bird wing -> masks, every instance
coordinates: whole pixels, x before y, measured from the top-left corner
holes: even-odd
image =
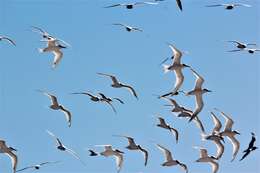
[[[139,149],[143,154],[145,162],[144,164],[146,167],[148,160],[148,155],[149,155],[147,150],[146,150],[139,145]]]
[[[146,1],[148,2],[137,2],[133,4],[135,5],[157,5],[159,3],[154,2],[150,2]]]
[[[202,89],[202,85],[204,82],[204,81],[203,77],[199,75],[196,71],[191,68],[190,68],[193,73],[196,77],[197,78],[195,84],[195,89]]]
[[[53,95],[47,92],[40,90],[37,91],[44,93],[43,94],[47,96],[51,99],[52,106],[53,105],[54,105],[58,106],[59,104],[56,96]]]
[[[137,93],[136,92],[133,87],[132,87],[129,85],[121,84],[123,85],[121,86],[126,88],[138,99]]]
[[[143,30],[139,28],[135,27],[132,27],[132,30],[139,31],[139,32],[143,32]]]
[[[125,4],[116,4],[112,5],[104,7],[104,8],[108,8],[120,6],[123,6]]]
[[[7,151],[5,154],[9,156],[11,160],[12,164],[12,168],[14,173],[16,172],[16,171],[18,160],[17,156],[11,151]]]
[[[112,105],[113,104],[108,101],[104,100],[104,103],[107,103],[112,109],[115,114],[118,112],[116,110],[115,107]]]
[[[180,10],[182,11],[183,7],[182,9],[182,5],[181,0],[176,0],[176,2]]]
[[[65,147],[67,149],[64,151],[68,151],[66,152],[70,154],[75,158],[78,159],[84,166],[85,164],[81,159],[76,152],[69,148]]]
[[[239,45],[244,44],[240,42],[235,40],[230,40],[226,42],[228,42],[235,43]]]
[[[232,119],[225,113],[224,112],[219,110],[220,109],[215,108],[215,110],[219,111],[223,117],[224,117],[226,121],[225,124],[224,131],[231,131],[232,129],[232,127],[234,123]]]
[[[217,173],[217,172],[219,168],[219,164],[216,162],[212,160],[209,162],[212,168],[212,173]]]
[[[200,158],[204,158],[208,157],[208,154],[206,149],[204,148],[198,148],[200,151]]]
[[[177,130],[177,129],[171,127],[170,130],[175,136],[176,140],[176,144],[177,143],[179,138],[179,134]]]
[[[120,172],[121,169],[123,164],[123,155],[117,152],[114,154],[115,160],[116,158],[117,172]]]
[[[65,115],[65,117],[68,123],[69,128],[71,125],[72,116],[71,112],[64,107],[65,106],[60,105],[61,112],[62,111]]]
[[[43,162],[39,164],[40,166],[48,164],[53,164],[61,162],[59,161],[52,162],[46,161],[48,162]]]
[[[168,44],[173,53],[174,60],[173,58],[173,60],[174,64],[180,64],[181,62],[182,52],[173,45],[169,43]]]
[[[126,27],[130,27],[126,25],[121,23],[114,23],[111,25],[121,26]]]
[[[184,76],[182,72],[182,70],[183,69],[179,68],[174,70],[176,79],[175,85],[172,93],[176,93],[180,88],[182,85],[184,80]]]
[[[240,160],[241,161],[250,154],[251,150],[245,150],[245,153]]]
[[[200,113],[204,106],[202,95],[203,94],[196,94],[195,96],[196,106],[195,110],[194,110],[192,115],[189,121],[191,121]]]
[[[233,161],[235,158],[239,150],[240,146],[240,144],[238,140],[233,136],[228,136],[228,138],[232,144],[233,148],[233,156],[231,161]]]
[[[198,117],[195,117],[194,120],[195,124],[196,122],[197,127],[201,129],[202,132],[206,132],[205,131],[204,127],[202,123]]]
[[[242,49],[236,49],[234,50],[230,50],[226,52],[235,52],[242,51]]]
[[[110,77],[114,85],[115,84],[119,84],[119,82],[115,76],[103,73],[98,73],[96,74],[105,76]]]
[[[240,6],[249,7],[253,7],[251,5],[240,3],[236,3],[232,5],[236,6]]]
[[[63,52],[58,49],[59,50],[54,50],[53,52],[54,56],[53,67],[54,68],[58,65],[61,60],[63,56]]]
[[[178,161],[179,166],[187,173],[188,173],[188,169],[187,165]]]
[[[256,140],[256,139],[253,135],[251,139],[251,140],[248,146],[248,149],[247,150],[252,148],[253,147]]]
[[[8,37],[4,36],[1,36],[0,38],[3,40],[5,40],[12,44],[12,45],[16,46],[16,44],[13,40]]]
[[[180,107],[180,105],[173,99],[165,97],[159,97],[165,99],[171,103],[173,105],[175,106],[173,107]]]
[[[226,6],[228,4],[216,4],[212,5],[208,5],[205,7],[213,7]]]
[[[165,121],[162,117],[158,117],[160,124],[161,125],[166,127],[167,125]]]
[[[219,159],[221,158],[224,152],[224,146],[221,142],[220,140],[214,140],[212,141],[216,144],[217,150],[216,158]]]
[[[213,112],[210,112],[213,119],[214,125],[215,125],[212,131],[212,134],[216,132],[219,132],[222,126],[222,125],[220,121]]]
[[[165,157],[165,160],[168,161],[172,161],[173,160],[172,155],[170,151],[164,147],[158,144],[157,145],[157,146],[163,153]]]
[[[18,172],[28,169],[34,168],[36,166],[30,166],[23,168],[16,171],[17,172]]]
[[[46,131],[47,133],[54,138],[58,146],[63,146],[63,145],[60,140],[60,139],[55,136],[51,131],[47,130]]]
[[[124,101],[120,100],[122,99],[117,98],[113,98],[113,99],[118,101],[122,104],[124,104]]]

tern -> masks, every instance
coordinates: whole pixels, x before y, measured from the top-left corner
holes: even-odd
[[[57,42],[55,39],[49,39],[47,40],[42,40],[47,42],[47,47],[45,48],[40,48],[39,51],[40,53],[47,52],[52,52],[54,54],[54,58],[52,68],[55,68],[59,63],[63,57],[63,52],[60,50],[63,49],[67,48],[67,46],[64,46],[58,43]]]
[[[112,25],[121,26],[123,27],[127,30],[125,31],[131,32],[132,31],[136,31],[143,32],[143,30],[139,28],[135,27],[134,27],[120,23],[115,23]]]
[[[188,169],[186,165],[182,163],[177,160],[173,160],[173,159],[172,155],[170,151],[164,147],[158,144],[156,145],[163,153],[165,158],[165,162],[162,164],[160,165],[165,166],[173,166],[178,165],[187,173],[188,173]]]
[[[103,73],[97,73],[98,75],[107,76],[105,77],[110,77],[112,81],[111,87],[116,88],[127,88],[136,98],[137,100],[138,98],[137,94],[136,92],[133,87],[132,87],[129,85],[124,84],[119,82],[115,76]]]
[[[16,171],[17,172],[23,171],[29,169],[38,170],[44,165],[48,164],[52,164],[59,163],[59,161],[55,161],[57,162],[45,162],[31,166],[26,167]]]
[[[104,147],[104,151],[99,154],[106,157],[113,156],[114,156],[116,160],[117,170],[117,172],[121,172],[119,171],[122,169],[123,163],[123,155],[124,153],[119,150],[115,149],[117,150],[113,150],[112,146],[110,145],[97,145],[95,146]]]
[[[40,90],[37,91],[44,93],[43,94],[49,97],[51,101],[51,105],[48,107],[54,110],[59,110],[63,112],[67,121],[69,127],[71,127],[72,116],[71,112],[62,105],[58,103],[58,101],[57,97],[47,92]]]
[[[236,134],[240,135],[240,133],[234,130],[232,130],[232,127],[234,123],[232,119],[225,113],[222,111],[220,111],[221,110],[215,108],[215,110],[219,111],[223,117],[224,117],[226,121],[225,124],[224,130],[221,132],[220,131],[220,135],[224,137],[225,136],[229,139],[232,144],[233,148],[233,156],[231,161],[233,161],[235,158],[238,152],[240,147],[240,143],[239,142],[235,137]]]
[[[213,156],[208,156],[207,150],[204,148],[198,147],[194,147],[195,149],[199,149],[200,151],[200,157],[197,161],[196,159],[196,162],[202,162],[209,163],[212,167],[212,173],[216,173],[217,172],[219,168],[219,164],[215,161],[217,159]]]
[[[0,36],[0,41],[6,40],[6,41],[15,46],[16,46],[16,44],[13,40],[6,36]]]
[[[51,131],[47,130],[45,131],[52,137],[53,137],[56,143],[57,147],[58,150],[63,151],[64,151],[70,154],[75,158],[80,161],[84,166],[85,164],[80,158],[76,152],[71,149],[67,147],[63,144],[62,143],[60,139],[54,135]]]
[[[137,2],[133,3],[126,3],[116,4],[104,7],[104,8],[119,7],[125,7],[127,9],[132,9],[136,6],[141,5],[156,5],[159,3],[153,2]]]
[[[171,95],[175,95],[176,92],[178,92],[183,83],[184,79],[184,76],[182,72],[182,69],[186,67],[191,67],[189,66],[181,63],[181,58],[183,53],[173,45],[168,43],[169,46],[172,51],[173,55],[172,54],[173,60],[173,64],[171,65],[163,65],[163,66],[165,73],[172,70],[173,71],[174,71],[176,78],[176,80],[174,88],[171,94]]]
[[[215,7],[224,6],[226,10],[231,10],[235,8],[236,7],[240,6],[247,7],[251,7],[251,5],[239,3],[234,3],[232,4],[222,4],[208,5],[205,7]]]
[[[227,42],[235,43],[237,48],[242,49],[244,49],[251,45],[256,46],[256,44],[254,43],[244,43],[234,40],[229,41]]]
[[[211,92],[210,90],[206,89],[202,89],[202,84],[203,86],[204,81],[203,77],[199,75],[196,71],[191,68],[190,68],[193,73],[196,77],[197,78],[196,80],[194,89],[186,94],[186,95],[190,96],[188,95],[195,95],[196,107],[192,114],[191,118],[190,118],[189,122],[193,120],[202,110],[204,106],[204,104],[202,96],[204,93]]]
[[[115,135],[113,136],[119,137],[123,137],[127,139],[128,141],[128,146],[125,147],[130,150],[134,150],[139,151],[143,153],[144,159],[145,160],[144,164],[146,167],[148,160],[148,152],[147,150],[143,148],[139,145],[135,143],[134,138],[133,138],[129,136],[119,135]]]
[[[190,118],[192,114],[192,111],[183,107],[184,106],[181,106],[173,99],[165,97],[160,97],[163,98],[170,102],[171,106],[173,106],[172,112],[177,113],[178,113],[177,117],[182,118]],[[202,132],[206,132],[205,131],[204,127],[202,123],[198,117],[196,117],[193,119],[196,124],[196,125]]]
[[[244,154],[240,160],[241,161],[246,157],[253,151],[259,148],[254,145],[256,140],[255,134],[253,133],[251,133],[252,137],[247,149],[243,151]]]
[[[243,49],[238,49],[227,51],[230,52],[235,52],[242,51],[246,51],[251,54],[254,54],[256,51],[260,51],[260,49],[258,48],[245,48]]]
[[[5,141],[1,139],[0,140],[0,153],[6,154],[11,160],[12,164],[12,167],[13,173],[17,172],[16,171],[18,160],[18,158],[16,154],[15,155],[13,151],[17,151],[17,150],[11,147],[9,147],[7,146]]]
[[[176,141],[177,144],[178,142],[179,134],[177,130],[173,128],[168,124],[167,124],[163,118],[162,117],[158,117],[159,121],[159,125],[158,123],[157,126],[168,130],[175,135]]]

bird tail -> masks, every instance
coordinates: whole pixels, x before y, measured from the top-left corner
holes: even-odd
[[[163,69],[164,73],[168,73],[170,70],[169,69],[170,65],[163,64]]]

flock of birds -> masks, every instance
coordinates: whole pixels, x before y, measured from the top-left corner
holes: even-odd
[[[180,118],[188,118],[189,122],[193,121],[201,131],[202,140],[211,141],[215,143],[217,150],[214,156],[208,154],[207,149],[202,147],[193,147],[200,151],[200,155],[196,162],[202,162],[210,164],[212,167],[212,173],[216,173],[219,168],[218,160],[220,160],[224,152],[224,148],[225,138],[228,138],[233,147],[233,151],[232,162],[236,157],[240,148],[240,143],[235,137],[241,133],[233,129],[234,122],[231,117],[224,112],[216,108],[214,110],[219,113],[225,120],[225,124],[222,131],[222,123],[214,112],[210,112],[214,125],[214,126],[211,132],[207,134],[205,130],[202,122],[199,118],[199,114],[203,109],[204,105],[203,98],[203,94],[211,92],[209,89],[203,88],[204,78],[194,69],[190,66],[181,62],[182,55],[186,52],[181,51],[172,44],[167,43],[172,51],[172,56],[162,62],[164,72],[174,72],[176,78],[174,88],[168,93],[158,96],[159,99],[163,99],[169,102],[171,104],[165,106],[172,106],[172,112]],[[54,58],[52,66],[54,68],[59,64],[63,57],[62,49],[69,47],[70,45],[66,42],[50,34],[44,30],[36,26],[32,26],[32,31],[39,33],[42,37],[42,41],[47,43],[47,47],[39,49],[40,53],[50,52],[54,54]],[[30,166],[17,170],[18,157],[15,153],[16,149],[8,146],[4,140],[0,140],[0,153],[3,153],[11,157],[13,173],[23,171],[29,169],[33,169],[37,170],[47,164],[52,164],[59,163],[59,161],[51,162],[45,162],[35,165]],[[116,160],[117,171],[119,172],[123,166],[124,156],[124,152],[118,149],[113,149],[112,145],[95,145],[98,147],[104,147],[104,151],[98,152],[92,149],[89,149],[89,156],[103,156],[108,157],[113,156]],[[110,106],[115,114],[117,112],[113,104],[114,99],[121,104],[125,104],[123,100],[115,97],[111,98],[100,92],[96,95],[90,92],[76,92],[71,94],[88,96],[92,102],[104,103]],[[188,166],[180,161],[174,158],[170,150],[155,142],[155,146],[164,154],[165,161],[160,165],[165,166],[178,166],[186,172],[188,172]],[[51,102],[50,109],[62,111],[64,113],[68,126],[71,127],[72,121],[72,113],[62,105],[54,94],[41,90],[37,90],[50,98]],[[149,155],[148,150],[144,147],[136,143],[133,137],[125,135],[113,135],[116,137],[124,138],[128,140],[127,150],[138,151],[142,153],[144,157],[144,165],[147,166]],[[112,82],[111,87],[116,88],[126,88],[137,100],[138,98],[137,93],[132,85],[121,83],[115,75],[98,72],[97,75],[109,78]],[[194,88],[188,92],[182,91],[181,88],[184,81],[184,76],[182,72],[184,68],[189,68],[196,79]],[[195,106],[194,110],[190,110],[178,104],[176,100],[170,97],[181,94],[181,93],[187,96],[195,96]],[[47,130],[47,133],[55,140],[57,149],[69,153],[83,164],[85,165],[85,162],[81,159],[77,153],[62,143],[61,139],[54,135],[51,131]],[[252,54],[256,51],[260,51],[260,49],[251,46],[258,46],[253,43],[243,43],[235,40],[231,40],[230,43],[234,43],[237,49],[228,52],[247,51]],[[152,2],[142,2],[115,4],[107,6],[104,8],[120,7],[124,7],[127,9],[132,9],[137,6],[144,5],[156,5],[165,0],[155,0]],[[175,136],[176,143],[178,143],[179,137],[179,131],[168,124],[163,117],[158,116],[158,122],[157,126],[168,131]],[[244,159],[253,151],[257,149],[255,145],[256,138],[254,133],[252,133],[252,138],[247,149],[243,151],[243,155],[240,161]],[[239,3],[234,3],[232,4],[216,4],[206,6],[208,7],[225,7],[225,9],[230,10],[239,6],[250,7],[250,5]],[[120,23],[115,23],[112,25],[123,27],[129,32],[134,31],[142,32],[142,29],[124,24]],[[0,36],[0,41],[5,40],[16,47],[16,42],[6,36]],[[183,11],[181,0],[176,0],[178,8]],[[172,63],[168,65],[163,64],[171,58]]]

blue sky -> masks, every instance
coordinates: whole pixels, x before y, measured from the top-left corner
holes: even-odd
[[[163,168],[159,165],[164,161],[161,152],[150,142],[154,140],[171,150],[175,158],[187,164],[191,172],[211,172],[210,165],[193,163],[200,155],[192,146],[199,145],[207,147],[210,154],[215,154],[215,145],[210,142],[201,142],[200,131],[192,123],[188,124],[186,120],[176,118],[169,110],[163,106],[165,102],[157,99],[153,94],[160,94],[169,90],[173,87],[175,80],[173,73],[164,74],[162,68],[158,64],[165,58],[171,56],[171,52],[165,42],[170,42],[180,49],[190,53],[183,56],[182,62],[190,65],[205,78],[204,86],[214,92],[204,95],[205,106],[200,116],[208,132],[213,126],[209,112],[216,106],[232,116],[235,122],[234,128],[242,133],[238,138],[241,143],[241,149],[236,160],[231,164],[232,146],[227,139],[225,152],[220,162],[220,173],[255,173],[260,171],[258,150],[242,162],[237,161],[241,156],[242,149],[246,148],[251,138],[250,134],[251,130],[259,134],[259,64],[259,53],[251,55],[246,52],[229,53],[225,51],[235,48],[225,40],[239,40],[243,42],[252,42],[260,44],[259,22],[259,0],[237,0],[252,5],[252,8],[240,7],[234,10],[227,11],[220,7],[208,8],[203,6],[226,1],[183,0],[184,11],[180,12],[177,8],[174,0],[167,0],[156,6],[144,6],[129,10],[122,8],[103,9],[104,6],[127,1],[111,0],[40,0],[36,1],[28,0],[0,0],[0,20],[1,24],[0,33],[12,37],[17,43],[16,48],[1,41],[0,50],[1,61],[0,74],[1,91],[0,108],[1,119],[0,136],[10,145],[18,149],[19,163],[18,168],[45,161],[51,161],[62,160],[60,164],[47,166],[38,171],[47,173],[58,172],[85,172],[110,173],[117,172],[113,158],[90,158],[84,148],[103,149],[92,147],[97,144],[110,144],[126,152],[122,173],[132,173],[136,172],[151,173],[159,172],[168,173],[174,171],[182,172],[178,167]],[[72,47],[64,50],[64,57],[59,65],[55,70],[51,69],[52,54],[47,53],[41,54],[36,50],[46,45],[39,42],[40,36],[30,31],[32,25],[42,27],[50,33],[70,43]],[[119,97],[126,101],[125,105],[115,104],[118,114],[114,114],[108,106],[91,102],[87,97],[68,94],[74,92],[87,91],[102,92],[109,96]],[[72,112],[73,116],[71,129],[67,127],[63,114],[49,109],[49,99],[40,93],[36,92],[37,89],[44,89],[57,95],[60,102]],[[126,140],[113,137],[112,134],[125,134],[135,137],[136,142],[146,147],[151,152],[147,167],[143,166],[142,154],[125,150]],[[140,99],[138,101],[125,90],[111,88],[109,79],[97,76],[96,72],[115,74],[123,82],[130,84],[135,87]],[[48,129],[60,137],[64,144],[75,150],[88,165],[84,166],[72,157],[55,149],[53,141],[44,130]],[[159,114],[180,131],[180,142],[176,145],[173,137],[164,130],[155,127],[156,121],[155,114]],[[195,78],[189,70],[185,69],[184,73],[186,78],[182,89],[188,91],[193,88]],[[136,32],[130,33],[119,27],[110,24],[120,22],[143,28],[143,33]],[[181,104],[193,109],[195,105],[193,97],[176,96],[176,100]],[[1,172],[11,173],[11,167],[9,158],[0,154]]]

